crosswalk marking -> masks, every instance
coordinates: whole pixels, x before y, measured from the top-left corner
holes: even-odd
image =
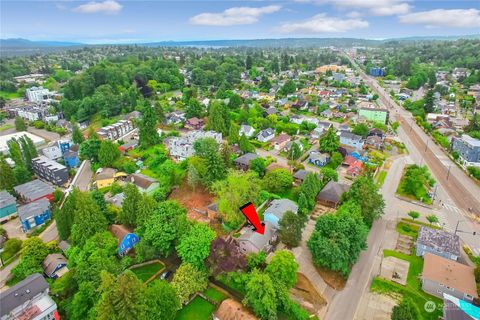
[[[455,206],[447,204],[443,204],[443,205],[447,210],[452,211],[457,213],[461,213],[460,209]]]

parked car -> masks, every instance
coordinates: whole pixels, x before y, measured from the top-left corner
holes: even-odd
[[[168,270],[167,270],[160,275],[160,279],[164,280],[168,278],[169,278],[172,273],[172,271]]]

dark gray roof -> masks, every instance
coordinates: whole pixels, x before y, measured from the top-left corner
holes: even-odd
[[[42,268],[43,268],[46,275],[51,276],[55,271],[58,265],[63,264],[67,264],[67,260],[62,254],[56,253],[52,253],[54,254],[48,254],[42,263]]]
[[[14,187],[15,192],[21,196],[26,198],[33,199],[37,199],[41,197],[45,196],[54,192],[54,190],[52,186],[42,181],[37,179],[18,186]]]
[[[40,273],[36,273],[31,275],[24,280],[18,283],[14,286],[10,288],[5,291],[0,293],[0,317],[2,317],[9,314],[11,311],[29,301],[37,295],[42,292],[43,292],[49,288],[48,284]]]
[[[250,228],[238,238],[238,241],[246,241],[251,243],[259,250],[263,250],[265,247],[267,245],[274,235],[273,227],[271,223],[267,222],[265,222],[265,231],[263,235],[254,231]]]
[[[32,217],[38,216],[39,215],[43,213],[49,208],[50,208],[50,203],[47,198],[42,198],[40,199],[35,201],[27,204],[18,208],[18,216],[19,216],[21,220],[26,220]]]
[[[267,209],[265,210],[264,214],[270,214],[274,215],[280,219],[282,218],[284,214],[288,211],[292,211],[293,213],[297,213],[298,211],[298,205],[294,202],[288,199],[276,199],[271,202],[271,203]]]
[[[457,255],[455,256],[460,256],[460,245],[459,236],[442,230],[433,229],[425,226],[422,226],[419,231],[417,242],[420,244],[425,245],[432,248],[437,251]]]
[[[302,170],[299,170],[292,176],[296,179],[302,180],[303,181],[305,177],[309,172],[306,170],[300,169]]]
[[[248,166],[250,161],[255,159],[259,157],[257,154],[251,153],[247,153],[243,155],[234,160],[235,163],[246,165]]]
[[[353,134],[353,133],[345,131],[342,131],[340,136],[343,138],[356,141],[361,141],[363,138],[361,136]]]
[[[332,180],[327,183],[327,184],[320,192],[317,197],[317,199],[329,201],[338,203],[343,193],[347,192],[349,190],[350,186],[348,185],[339,183]]]
[[[267,128],[267,129],[262,130],[258,133],[257,137],[260,136],[267,137],[273,135],[275,131],[271,128]]]
[[[0,194],[0,208],[3,208],[11,205],[16,203],[16,199],[11,194],[6,191],[1,191]]]

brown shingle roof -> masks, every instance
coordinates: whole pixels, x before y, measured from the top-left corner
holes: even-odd
[[[471,295],[469,296],[478,297],[474,274],[474,268],[433,254],[427,253],[424,257],[424,265],[422,274],[422,278],[434,281],[455,289],[455,290]]]
[[[257,318],[253,315],[240,303],[232,299],[227,299],[222,302],[220,306],[214,315],[216,319],[223,320],[256,320]]]
[[[128,180],[137,186],[143,189],[147,189],[151,185],[156,182],[158,181],[153,178],[152,178],[140,173],[136,173],[138,174],[131,174],[128,178]]]
[[[339,183],[332,180],[327,183],[327,185],[321,190],[322,191],[318,194],[317,199],[322,200],[329,201],[337,203],[339,202],[342,195],[344,193],[348,191],[350,187],[349,185]]]
[[[131,233],[131,232],[126,226],[114,224],[109,227],[110,232],[117,238],[119,242],[121,242],[127,234]]]

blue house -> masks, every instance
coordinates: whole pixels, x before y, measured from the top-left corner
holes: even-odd
[[[316,151],[312,151],[309,155],[308,162],[316,166],[322,167],[326,165],[330,160],[330,158],[329,154],[325,153],[321,153]]]
[[[385,68],[373,67],[371,68],[370,69],[370,75],[373,76],[377,77],[381,77],[385,76],[386,72],[385,73]]]
[[[51,210],[50,203],[47,198],[43,198],[27,204],[18,208],[18,215],[20,219],[24,232],[28,232],[35,227],[43,224],[47,221],[51,219]]]
[[[14,197],[6,191],[1,191],[0,194],[0,222],[3,221],[8,220],[11,216],[15,215],[17,211],[16,206],[16,201],[15,197]]]
[[[283,217],[286,212],[291,211],[296,214],[298,211],[298,205],[294,202],[288,199],[276,199],[271,202],[269,207],[265,210],[264,215],[264,222],[270,222],[274,228],[279,228],[279,222]]]
[[[79,162],[78,152],[70,150],[69,150],[64,153],[64,162],[67,167],[72,168],[77,167]]]
[[[139,242],[139,237],[124,226],[115,224],[110,226],[109,230],[118,240],[119,245],[118,252],[118,256],[124,256],[133,248],[135,244]]]

